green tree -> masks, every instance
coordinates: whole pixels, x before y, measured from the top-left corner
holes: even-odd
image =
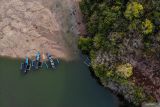
[[[87,29],[89,33],[93,34],[97,34],[96,33],[98,30],[98,26],[97,28],[98,24],[98,19],[97,12],[94,12],[89,19],[89,23],[88,21],[87,26],[88,29]]]
[[[106,74],[105,65],[103,64],[99,64],[97,65],[93,65],[94,70],[97,77],[102,78],[106,76]]]
[[[143,22],[142,23],[142,27],[144,35],[145,34],[149,34],[153,32],[153,25],[151,21],[147,19]]]
[[[127,6],[127,8],[124,14],[126,18],[129,18],[127,19],[131,20],[135,18],[139,18],[141,16],[139,15],[143,13],[143,7],[140,3],[136,2],[130,2]]]
[[[97,35],[93,38],[94,46],[97,50],[98,49],[102,47],[103,47],[104,41],[105,40],[103,36],[100,34],[95,34]]]
[[[92,39],[87,37],[88,38],[80,37],[79,39],[78,46],[82,51],[84,54],[88,54],[92,47]]]
[[[129,78],[133,73],[133,68],[131,64],[127,63],[126,64],[122,64],[117,67],[116,72],[119,76],[125,78]]]
[[[102,5],[100,5],[99,21],[98,30],[100,33],[105,34],[110,28],[111,30],[111,28],[113,24],[118,18],[118,16],[121,14],[118,12],[113,8],[112,9],[109,7],[108,7],[104,4]]]

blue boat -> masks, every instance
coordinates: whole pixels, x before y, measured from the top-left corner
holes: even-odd
[[[35,60],[32,60],[31,65],[31,67],[33,70],[38,68],[37,67],[36,65],[37,65]]]
[[[42,63],[40,57],[40,52],[37,52],[35,58],[35,60],[32,60],[31,66],[32,64],[32,69],[35,70],[41,68],[42,68]]]
[[[41,56],[39,50],[36,55],[36,60],[38,68],[42,68]]]
[[[35,56],[35,59],[30,61],[28,57],[27,56],[25,60],[22,64],[21,62],[21,68],[20,68],[22,73],[26,73],[31,70],[36,70],[43,67],[43,65],[47,67],[45,68],[51,68],[56,69],[56,68],[60,62],[59,61],[57,58],[53,58],[53,56],[51,54],[47,53],[46,52],[47,60],[43,61],[42,63],[41,60],[41,56],[40,52],[37,52]]]
[[[36,60],[39,61],[40,61],[40,52],[38,51],[36,55]]]
[[[21,72],[23,73],[27,73],[30,69],[31,66],[30,65],[28,57],[27,56],[24,63],[21,63]]]

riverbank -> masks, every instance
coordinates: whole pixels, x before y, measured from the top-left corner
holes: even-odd
[[[104,85],[102,81],[100,80],[101,79],[96,76],[94,71],[92,67],[89,67],[90,72],[92,77],[95,79],[98,84],[106,89],[107,92],[108,90],[113,94],[117,96],[119,103],[118,102],[119,107],[139,107],[141,106],[136,106],[132,103],[126,100],[122,94],[120,93],[118,93],[110,88]]]

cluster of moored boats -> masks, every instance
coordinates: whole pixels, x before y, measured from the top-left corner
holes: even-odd
[[[44,66],[48,69],[49,68],[56,69],[57,65],[59,64],[59,60],[58,59],[53,57],[51,54],[47,53],[46,54],[45,56],[44,54],[41,56],[40,52],[37,52],[35,58],[36,59],[32,59],[34,60],[28,58],[27,56],[25,60],[25,61],[21,63],[21,68],[20,66],[21,72],[26,74],[28,72],[32,70],[36,70],[44,67]],[[43,62],[42,60],[43,58]]]

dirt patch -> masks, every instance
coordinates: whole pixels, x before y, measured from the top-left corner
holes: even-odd
[[[0,55],[2,55],[14,57],[19,57],[23,58],[27,55],[29,56],[33,56],[34,55],[36,51],[46,52],[50,52],[51,53],[57,57],[60,57],[68,60],[73,58],[73,54],[74,54],[73,50],[77,52],[76,39],[76,35],[78,35],[85,32],[79,29],[83,24],[80,19],[81,19],[79,7],[77,7],[78,2],[74,0],[61,0],[63,1],[55,0],[1,0],[0,2]],[[75,13],[75,15],[71,14],[74,9]]]

